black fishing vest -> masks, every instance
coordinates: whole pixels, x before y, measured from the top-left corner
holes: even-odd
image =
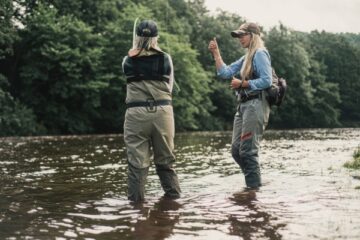
[[[165,81],[165,82],[169,83],[169,76],[171,72],[170,62],[169,61],[169,57],[163,53],[159,53],[161,54],[149,55],[151,56],[127,57],[123,65],[125,75],[128,83],[136,81],[151,80]]]

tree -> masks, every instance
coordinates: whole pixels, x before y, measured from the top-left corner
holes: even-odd
[[[269,122],[274,126],[286,128],[291,127],[307,127],[336,126],[338,123],[338,111],[336,106],[339,102],[339,97],[337,85],[326,83],[321,71],[321,65],[316,62],[306,50],[304,46],[296,32],[291,31],[281,24],[278,28],[271,29],[266,38],[266,43],[272,57],[272,64],[278,75],[287,79],[288,83],[288,89],[286,99],[283,105],[279,108],[274,108]]]
[[[23,104],[13,97],[9,91],[10,85],[7,76],[9,74],[7,66],[10,58],[12,58],[14,53],[14,42],[17,41],[18,37],[13,17],[15,12],[12,1],[6,0],[1,0],[0,16],[0,90],[0,136],[23,135],[31,135],[41,131],[36,122],[36,118],[32,110],[24,106]]]
[[[33,109],[38,118],[51,134],[68,133],[88,133],[94,131],[94,119],[100,118],[97,110],[101,107],[100,100],[100,91],[108,86],[108,76],[98,75],[101,70],[102,40],[101,36],[93,34],[90,27],[83,22],[70,16],[58,16],[56,9],[39,3],[33,14],[28,16],[26,27],[20,33],[22,40],[20,47],[21,56],[19,74],[12,84],[16,87],[14,94],[23,102]]]
[[[309,41],[308,49],[313,53],[315,60],[323,63],[326,67],[326,81],[339,85],[339,91],[341,99],[341,103],[340,107],[341,111],[341,120],[344,122],[360,122],[360,98],[357,90],[360,89],[360,70],[358,66],[360,62],[360,47],[344,37],[344,35],[321,32],[322,33],[315,31],[308,35]]]
[[[0,135],[7,135],[103,133],[122,132],[125,111],[126,81],[121,69],[122,61],[132,44],[133,23],[136,18],[156,20],[160,34],[159,43],[161,48],[173,57],[176,82],[182,91],[175,87],[174,98],[175,121],[177,130],[222,130],[231,128],[236,105],[235,93],[229,87],[229,82],[217,79],[214,61],[208,49],[208,42],[216,36],[224,61],[228,64],[238,59],[245,53],[238,41],[230,36],[231,31],[238,28],[244,21],[241,16],[222,11],[210,15],[204,4],[204,0],[106,0],[102,1],[82,0],[1,0],[0,59]],[[279,76],[287,78],[289,87],[284,105],[273,109],[269,124],[273,127],[289,128],[296,127],[324,127],[356,125],[360,122],[359,95],[356,90],[360,88],[360,59],[359,34],[332,34],[324,32],[301,33],[290,30],[281,24],[265,33],[265,41],[271,56],[273,65]]]

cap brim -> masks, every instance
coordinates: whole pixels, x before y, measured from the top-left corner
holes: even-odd
[[[236,30],[231,32],[231,36],[235,38],[236,37],[238,37],[243,34],[246,33],[245,31],[241,30]]]

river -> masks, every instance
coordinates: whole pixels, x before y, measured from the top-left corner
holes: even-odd
[[[260,161],[264,186],[255,192],[244,190],[245,182],[239,168],[231,158],[230,150],[231,132],[178,133],[175,140],[177,162],[175,167],[177,171],[182,190],[182,198],[175,200],[163,199],[160,183],[153,166],[150,170],[146,187],[146,203],[132,204],[126,199],[126,154],[122,135],[67,136],[12,138],[0,138],[0,239],[104,239],[179,240],[194,239],[198,240],[265,239],[360,239],[360,171],[345,169],[342,164],[351,160],[353,152],[360,144],[360,129],[307,129],[303,130],[270,130],[265,133],[261,146]]]

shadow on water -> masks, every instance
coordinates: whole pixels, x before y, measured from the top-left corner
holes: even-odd
[[[130,235],[134,239],[145,239],[152,240],[165,239],[173,234],[173,230],[180,217],[177,211],[181,208],[181,204],[171,199],[162,198],[154,204],[153,208],[146,207],[141,204],[135,205],[135,209],[139,209],[140,213],[142,216],[134,225]]]
[[[175,140],[177,161],[176,167],[183,192],[181,199],[173,200],[162,198],[163,193],[154,168],[150,169],[146,191],[146,202],[133,205],[126,200],[126,173],[127,167],[124,143],[121,135],[52,137],[16,138],[0,138],[0,239],[141,239],[196,240],[241,239],[357,239],[360,234],[360,191],[355,189],[360,183],[360,171],[344,169],[342,164],[350,159],[353,151],[360,143],[360,129],[315,129],[292,131],[269,131],[265,134],[260,158],[264,185],[258,192],[244,191],[244,177],[231,157],[230,150],[231,132],[223,132],[178,134]]]
[[[276,225],[272,224],[272,218],[274,218],[259,206],[256,197],[256,191],[248,190],[243,191],[234,193],[230,200],[236,205],[243,206],[248,214],[245,218],[243,215],[230,215],[229,219],[231,223],[230,234],[240,236],[244,239],[278,239],[282,239],[280,234],[278,233],[278,229],[285,226],[280,224]]]

